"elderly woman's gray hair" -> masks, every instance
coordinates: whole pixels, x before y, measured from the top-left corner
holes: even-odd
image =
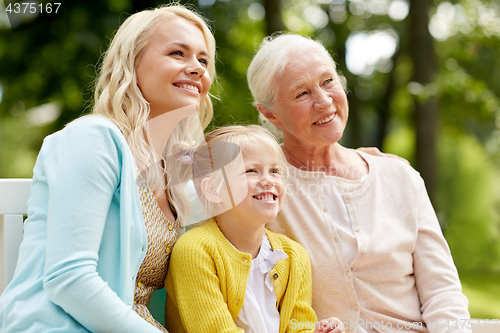
[[[308,50],[308,52],[316,51],[325,54],[331,61],[333,69],[336,69],[336,65],[330,54],[320,42],[312,39],[310,37],[293,34],[275,34],[264,38],[264,39],[252,60],[247,71],[247,81],[254,100],[253,105],[261,104],[267,108],[272,108],[276,94],[276,80],[283,72],[294,52]],[[344,79],[341,83],[345,86]]]
[[[326,55],[331,61],[332,67],[336,72],[336,64],[329,52],[319,41],[314,40],[309,37],[295,34],[274,34],[264,39],[252,60],[247,71],[247,81],[254,100],[253,106],[261,105],[268,109],[272,110],[277,91],[278,82],[277,81],[294,53],[299,52],[316,52]],[[262,114],[259,115],[261,123],[274,134],[280,138],[280,130],[269,122]],[[344,88],[346,87],[344,76],[338,74]]]

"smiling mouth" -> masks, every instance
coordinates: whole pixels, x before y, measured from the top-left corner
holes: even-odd
[[[332,114],[332,115],[328,117],[313,123],[315,125],[320,125],[331,122],[332,121],[336,118],[337,113],[336,113]]]
[[[262,201],[276,201],[277,199],[277,195],[268,193],[269,194],[261,194],[253,196],[254,199]]]
[[[192,85],[184,84],[179,84],[181,85],[174,84],[174,86],[185,89],[195,92],[199,93],[199,91],[198,87]]]

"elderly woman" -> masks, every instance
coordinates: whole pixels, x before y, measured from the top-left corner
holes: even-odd
[[[289,196],[280,213],[271,226],[274,231],[281,232],[302,244],[310,254],[313,268],[313,307],[319,317],[338,316],[350,333],[391,331],[403,329],[412,332],[470,332],[466,325],[469,318],[467,298],[461,293],[461,285],[448,247],[429,199],[422,179],[414,169],[396,159],[377,157],[345,148],[339,144],[348,119],[348,106],[345,90],[345,79],[337,73],[335,62],[321,44],[308,38],[296,35],[283,35],[265,39],[248,68],[248,83],[258,109],[267,122],[281,130],[283,135],[283,149],[290,164]]]

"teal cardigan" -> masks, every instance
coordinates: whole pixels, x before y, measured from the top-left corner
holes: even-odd
[[[24,238],[20,247],[19,258],[14,277],[0,298],[0,332],[11,332],[137,332],[146,333],[159,331],[132,310],[136,275],[147,251],[147,238],[136,181],[136,166],[131,152],[123,135],[112,122],[102,117],[90,116],[73,121],[62,130],[45,138],[44,142],[36,162],[28,205],[28,217],[24,226]]]

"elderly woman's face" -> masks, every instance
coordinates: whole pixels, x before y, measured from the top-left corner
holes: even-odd
[[[299,51],[292,55],[283,73],[276,81],[278,88],[272,112],[272,118],[268,118],[284,132],[285,144],[297,144],[301,146],[323,146],[337,142],[342,136],[348,116],[348,110],[347,99],[342,85],[329,57],[317,51],[308,52]]]

